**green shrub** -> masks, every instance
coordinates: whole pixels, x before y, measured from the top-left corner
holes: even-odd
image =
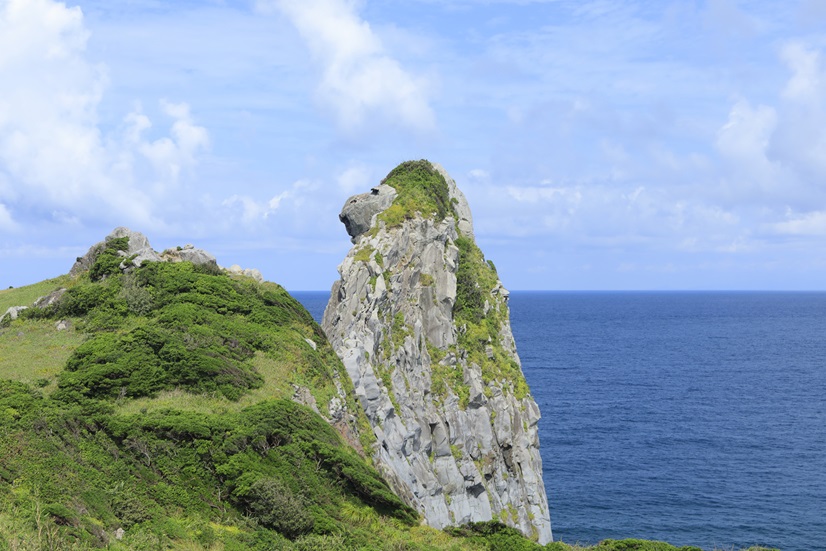
[[[113,238],[105,243],[103,250],[98,255],[89,272],[89,276],[92,281],[97,281],[105,277],[120,273],[119,265],[124,261],[124,257],[118,253],[128,250],[128,237]]]
[[[447,216],[455,213],[453,206],[449,199],[449,191],[447,183],[442,175],[434,169],[430,162],[426,160],[404,162],[397,166],[382,180],[382,184],[388,184],[398,192],[392,206],[379,215],[379,219],[384,220],[388,227],[399,226],[404,220],[412,218],[418,213],[425,217],[441,221]]]
[[[123,278],[123,285],[118,296],[125,301],[128,308],[131,313],[140,316],[145,315],[153,310],[154,304],[151,291],[145,287],[141,287],[137,282],[134,276],[126,274]]]
[[[493,551],[540,551],[543,547],[528,539],[517,530],[496,520],[492,521],[471,523],[456,527],[451,527],[444,529],[447,533],[455,537],[464,537],[484,544],[486,549]]]
[[[633,539],[616,540],[608,539],[600,542],[594,547],[594,551],[702,551],[700,547],[687,546],[679,548],[664,542],[647,540]]]
[[[314,519],[312,515],[307,509],[303,500],[297,496],[285,485],[278,479],[270,477],[263,477],[253,483],[240,499],[249,515],[264,526],[274,529],[288,537],[292,538],[311,531],[314,524]]]
[[[455,242],[459,252],[459,259],[457,273],[456,298],[453,310],[455,316],[463,321],[470,321],[478,324],[484,316],[484,297],[481,285],[483,284],[481,271],[484,269],[482,253],[469,237],[460,236]]]

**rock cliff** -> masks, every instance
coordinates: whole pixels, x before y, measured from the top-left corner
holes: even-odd
[[[502,287],[493,264],[485,259],[475,242],[471,214],[465,197],[442,167],[422,160],[400,164],[377,188],[347,200],[340,217],[355,244],[339,267],[341,279],[334,284],[322,325],[335,350],[342,359],[378,441],[374,454],[375,463],[398,494],[423,513],[428,524],[437,527],[498,518],[541,543],[552,541],[548,504],[542,478],[537,425],[540,415],[523,376],[509,322],[508,292]]]

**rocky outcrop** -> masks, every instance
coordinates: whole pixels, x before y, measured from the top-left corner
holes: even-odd
[[[140,267],[143,262],[191,262],[192,264],[209,266],[219,268],[216,259],[211,253],[190,244],[180,247],[165,250],[161,254],[155,251],[144,234],[122,227],[117,227],[104,240],[92,246],[83,257],[78,257],[68,274],[75,276],[92,268],[99,255],[106,249],[107,244],[116,239],[127,238],[127,245],[125,250],[118,251],[118,255],[124,258],[120,265],[121,270],[126,271],[134,267]],[[253,277],[260,276],[257,270],[241,270],[239,266],[237,271],[227,270],[231,273]]]
[[[8,308],[0,317],[0,325],[4,322],[13,321],[17,319],[22,311],[29,308],[26,306],[13,306]]]
[[[78,257],[75,263],[70,270],[69,274],[75,276],[90,269],[99,255],[103,252],[109,242],[115,239],[126,237],[128,240],[128,247],[126,251],[121,251],[124,258],[133,257],[132,263],[136,266],[140,266],[142,261],[160,261],[160,256],[150,247],[148,239],[141,233],[132,231],[124,227],[117,227],[102,241],[97,243],[91,247],[83,257]]]
[[[437,527],[498,518],[544,544],[552,539],[548,505],[542,477],[537,426],[540,413],[525,384],[509,323],[507,296],[491,263],[486,262],[474,241],[472,218],[464,195],[441,167],[421,160],[402,164],[368,194],[358,195],[346,201],[340,217],[355,244],[339,267],[341,279],[334,284],[322,326],[345,366],[379,443],[373,451],[375,463],[396,492],[423,514],[428,524]]]
[[[191,243],[174,249],[166,249],[160,256],[160,260],[168,262],[189,262],[198,265],[205,265],[212,266],[217,268],[216,258],[210,253],[202,249],[196,248]]]
[[[262,274],[259,270],[254,268],[250,268],[244,269],[239,265],[235,264],[227,268],[223,269],[230,274],[248,277],[253,279],[260,283],[264,282],[264,278]]]
[[[371,228],[376,215],[390,207],[397,195],[396,190],[390,186],[383,185],[372,189],[369,193],[360,194],[349,198],[339,217],[351,237],[351,241],[355,243],[356,238]]]

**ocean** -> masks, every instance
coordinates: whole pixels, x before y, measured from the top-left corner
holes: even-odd
[[[790,551],[826,549],[826,293],[780,292],[515,292],[510,293],[511,322],[524,373],[542,413],[540,424],[541,453],[555,539],[571,543],[593,543],[606,538],[645,538],[726,551],[760,544]],[[298,292],[294,294],[319,321],[329,294],[324,292]]]

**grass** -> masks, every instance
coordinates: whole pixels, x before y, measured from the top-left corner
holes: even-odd
[[[0,290],[0,316],[10,307],[15,306],[31,306],[37,299],[48,294],[62,286],[66,286],[73,280],[67,275],[61,276],[23,287]]]
[[[440,221],[449,215],[455,214],[453,206],[449,199],[449,189],[444,177],[426,160],[404,162],[392,170],[382,182],[392,187],[397,191],[397,195],[392,205],[379,215],[378,219],[383,220],[388,227],[395,227],[401,225],[406,219],[410,219],[420,214],[426,218],[433,218]]]
[[[314,412],[289,401],[295,383],[309,387],[322,408],[334,391],[333,374],[337,372],[348,393],[348,404],[369,447],[373,435],[342,366],[310,315],[277,285],[228,280],[225,276],[198,272],[190,266],[168,265],[137,270],[135,281],[125,282],[115,271],[102,281],[62,278],[1,293],[6,303],[29,302],[63,284],[73,287],[62,307],[32,311],[0,330],[0,550],[126,549],[342,551],[346,549],[406,551],[678,551],[665,543],[628,540],[583,547],[561,543],[539,546],[507,527],[484,522],[449,533],[420,525],[415,513],[394,496],[375,470]],[[121,376],[148,371],[158,355],[180,354],[174,369],[196,368],[203,357],[186,355],[188,348],[213,350],[206,360],[222,355],[261,378],[257,387],[237,377],[238,391],[227,397],[226,391],[198,392],[198,383],[185,376],[184,383],[135,397],[95,391],[69,393],[66,365],[95,376]],[[402,314],[387,320],[392,329],[388,344],[399,346],[409,331]],[[298,534],[279,526],[279,515],[299,514],[307,526]],[[87,352],[106,352],[98,362],[87,362],[76,354],[82,345]],[[56,319],[70,319],[69,330],[56,331]],[[112,538],[118,527],[126,530],[122,542]],[[435,361],[445,352],[430,348]],[[68,384],[53,393],[58,379]],[[315,350],[305,341],[308,337],[316,343]],[[122,372],[112,366],[121,361]]]
[[[70,320],[70,327],[62,331],[56,330],[54,320],[18,320],[12,326],[0,329],[0,379],[8,379],[44,387],[44,382],[48,382],[47,391],[53,389],[55,380],[76,348],[85,340],[85,336],[76,329],[76,320]]]
[[[290,383],[296,367],[292,362],[275,360],[258,351],[250,362],[258,373],[263,376],[264,384],[259,388],[250,390],[236,401],[229,400],[219,394],[195,394],[179,389],[161,392],[154,398],[147,397],[121,401],[116,408],[118,412],[124,414],[133,414],[164,410],[172,408],[180,410],[206,414],[222,414],[239,411],[258,402],[271,399],[290,398],[294,392]]]

